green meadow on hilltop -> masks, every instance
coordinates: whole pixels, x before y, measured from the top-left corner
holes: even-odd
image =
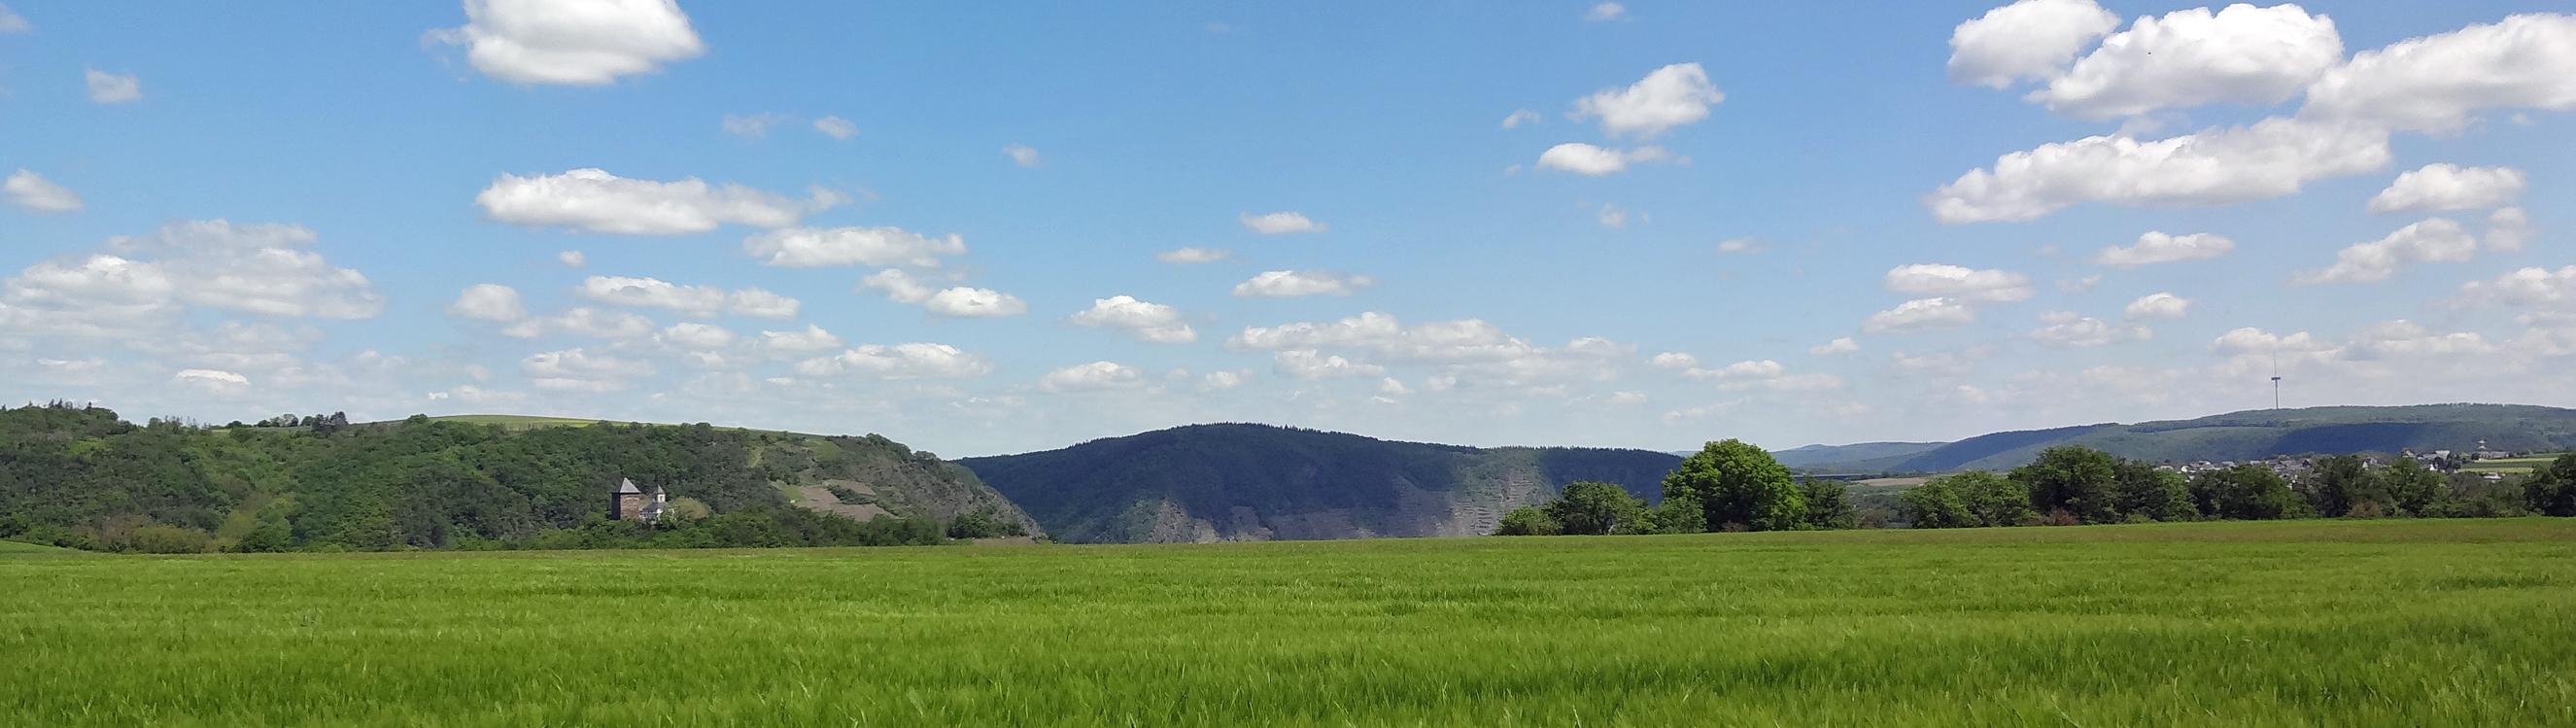
[[[62,726],[587,725],[1587,725],[2575,725],[2576,716],[2576,519],[2193,523],[2039,528],[1119,546],[143,556],[0,548],[0,725]]]

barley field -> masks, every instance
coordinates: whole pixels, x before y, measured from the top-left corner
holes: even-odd
[[[1067,546],[143,557],[0,548],[0,726],[959,725],[963,726],[2334,725],[2576,725],[2576,520],[2483,521],[2273,522],[2008,529],[1088,547]]]

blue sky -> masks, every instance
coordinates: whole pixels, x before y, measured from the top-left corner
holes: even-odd
[[[952,456],[1017,451],[1195,421],[1265,421],[1453,443],[1684,447],[1727,436],[1769,445],[1958,437],[1995,429],[2191,416],[2265,406],[2276,360],[2291,404],[2499,401],[2576,405],[2563,370],[2576,349],[2576,266],[2566,253],[2569,108],[2576,108],[2576,19],[2562,2],[2325,2],[2257,8],[2073,0],[1876,4],[1134,4],[1035,11],[1011,5],[508,0],[403,5],[18,2],[0,23],[0,334],[0,398],[94,400],[125,412],[222,422],[287,412],[556,414],[883,434]],[[1213,263],[1158,260],[1183,248],[1229,253]],[[1261,231],[1272,213],[1293,213],[1310,231]],[[2099,251],[2159,239],[2114,266]]]

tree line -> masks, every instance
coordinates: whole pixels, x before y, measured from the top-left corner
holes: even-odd
[[[1615,484],[1592,482],[1569,483],[1557,498],[1543,504],[1518,508],[1503,515],[1497,535],[1587,535],[1708,532],[1712,531],[1838,529],[1859,527],[1861,521],[1845,485],[1837,481],[1794,478],[1792,472],[1761,448],[1733,439],[1709,443],[1662,478],[1662,502],[1652,507]]]
[[[1651,507],[1615,484],[1575,482],[1550,501],[1513,510],[1501,519],[1497,535],[1588,535],[1834,529],[1882,525],[1939,528],[2305,518],[2576,516],[2576,453],[2565,454],[2516,483],[2497,483],[2474,476],[2446,476],[2409,457],[2394,457],[2382,466],[2359,454],[2319,457],[2294,480],[2262,465],[2244,465],[2189,474],[2079,446],[2050,447],[2028,464],[2005,472],[1969,471],[1937,477],[1896,494],[1893,518],[1863,517],[1846,485],[1834,481],[1800,480],[1762,449],[1733,439],[1708,444],[1661,480],[1663,501]]]

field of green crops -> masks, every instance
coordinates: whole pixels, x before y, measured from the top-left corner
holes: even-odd
[[[2463,469],[2469,472],[2492,472],[2508,474],[2527,474],[2538,468],[2547,466],[2557,458],[2560,454],[2549,454],[2534,456],[2473,461]]]
[[[139,557],[0,547],[0,726],[1024,725],[1363,726],[1400,725],[2576,725],[2576,519],[2490,521],[2278,522],[2011,529],[1099,547],[1052,546],[826,550]]]

